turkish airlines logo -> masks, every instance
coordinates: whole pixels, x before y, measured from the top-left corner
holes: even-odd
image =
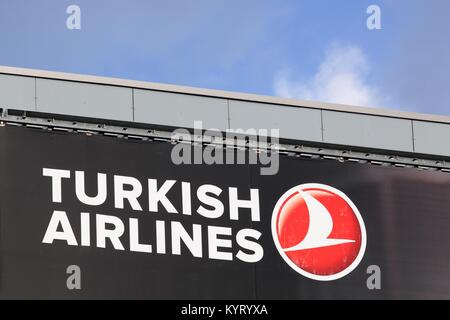
[[[366,232],[363,220],[358,210],[351,200],[342,192],[330,186],[319,184],[302,184],[287,191],[278,201],[274,209],[272,219],[272,235],[277,248],[280,254],[289,266],[299,273],[309,278],[324,281],[336,280],[346,275],[355,269],[362,259],[366,246]]]

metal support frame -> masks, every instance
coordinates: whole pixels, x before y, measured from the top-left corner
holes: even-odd
[[[441,159],[428,159],[420,157],[396,155],[394,151],[390,154],[371,152],[364,152],[353,150],[349,147],[338,148],[334,147],[317,147],[291,143],[287,144],[282,143],[274,144],[269,143],[258,144],[256,148],[251,142],[254,138],[244,136],[240,140],[212,137],[205,137],[200,141],[204,145],[211,145],[223,148],[235,148],[251,150],[258,152],[278,152],[281,156],[316,158],[342,162],[346,161],[376,165],[415,168],[422,170],[430,170],[446,172],[450,172],[450,162],[445,157]],[[3,109],[0,119],[0,126],[8,125],[23,126],[48,130],[81,133],[91,135],[101,135],[119,138],[158,141],[175,144],[181,141],[196,144],[200,143],[197,137],[185,136],[181,139],[173,137],[173,131],[152,129],[150,124],[146,129],[133,127],[131,122],[127,126],[109,125],[105,119],[105,123],[90,123],[77,120],[73,121],[47,117],[40,117],[28,116],[25,111],[23,116],[12,115],[8,114],[7,109]]]

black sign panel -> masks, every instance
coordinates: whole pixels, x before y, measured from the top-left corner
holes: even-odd
[[[321,160],[281,157],[278,175],[262,176],[258,165],[175,165],[171,160],[172,145],[164,142],[138,141],[75,133],[60,133],[30,128],[6,126],[0,129],[0,298],[115,299],[311,299],[450,298],[450,176],[444,173]],[[340,191],[357,207],[366,232],[355,228],[345,217],[345,211],[329,212],[334,219],[325,218],[324,211],[333,211],[334,205],[308,196],[323,191],[296,192],[297,202],[284,220],[276,221],[276,230],[288,230],[277,240],[273,230],[273,212],[278,202],[290,188],[311,183],[329,186]],[[331,265],[348,265],[358,252],[347,248],[361,247],[362,241],[366,244],[357,264],[346,274],[335,279],[315,279],[295,270],[295,266],[319,277]],[[295,244],[296,230],[301,233],[299,247],[277,249],[277,241]],[[298,208],[309,209],[309,217],[304,222]],[[292,197],[281,203],[284,210],[291,205]],[[341,235],[335,229],[345,230]],[[297,256],[295,252],[309,253]]]

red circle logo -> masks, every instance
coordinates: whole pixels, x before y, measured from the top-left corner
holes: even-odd
[[[358,210],[351,200],[341,191],[326,185],[325,184],[303,184],[290,189],[279,199],[274,209],[272,219],[272,235],[277,248],[280,254],[289,266],[299,273],[311,279],[326,281],[339,279],[354,270],[362,259],[366,246],[366,232],[363,220]]]

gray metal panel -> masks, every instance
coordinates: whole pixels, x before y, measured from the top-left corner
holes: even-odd
[[[128,88],[91,84],[55,80],[43,79],[38,78],[36,83],[37,89],[37,111],[61,114],[118,120],[133,121],[132,94],[132,89]]]
[[[450,124],[450,116],[424,114],[412,112],[397,111],[390,109],[384,109],[361,107],[331,103],[293,99],[270,96],[264,96],[246,93],[228,92],[224,91],[157,83],[146,82],[103,77],[88,75],[73,74],[49,71],[18,68],[4,66],[0,66],[0,74],[6,74],[51,79],[65,80],[84,83],[91,83],[131,88],[180,93],[234,100],[275,104],[286,105],[297,107],[304,107],[318,109],[373,115],[398,118],[447,123]]]
[[[281,138],[311,141],[322,141],[321,122],[321,111],[316,109],[301,108],[297,108],[277,105],[236,101],[230,100],[230,129],[247,129],[251,128],[258,129],[279,129]]]
[[[336,144],[365,147],[412,152],[413,150],[412,124],[411,120],[347,113],[323,110],[322,117],[323,115],[324,142]]]
[[[450,156],[450,127],[448,124],[444,124],[420,121],[413,121],[414,133],[414,140],[415,152],[419,153],[441,155]]]
[[[35,110],[35,78],[30,77],[26,77],[6,75],[0,74],[0,108],[8,108],[24,110]]]
[[[205,129],[211,128],[225,130],[228,126],[228,104],[226,99],[221,99],[163,92],[148,90],[134,90],[135,121],[138,122],[190,128],[194,127],[194,121],[202,121]]]

